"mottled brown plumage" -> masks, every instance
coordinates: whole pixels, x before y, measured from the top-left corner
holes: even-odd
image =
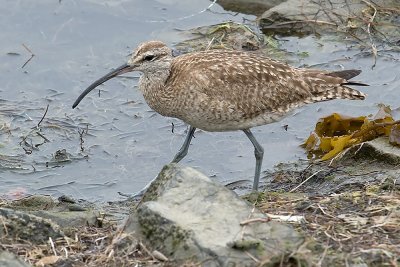
[[[212,50],[187,54],[176,57],[172,57],[172,51],[163,43],[156,40],[140,44],[127,63],[98,80],[86,89],[74,104],[74,108],[87,93],[103,82],[122,73],[133,71],[139,71],[143,73],[139,82],[139,88],[149,106],[161,115],[178,118],[189,124],[191,128],[184,145],[173,161],[178,162],[186,155],[188,146],[195,127],[208,131],[224,131],[243,130],[250,139],[255,148],[256,158],[256,171],[253,189],[257,189],[263,150],[249,130],[250,128],[279,120],[295,108],[305,104],[339,98],[350,99],[364,99],[365,95],[357,90],[348,87],[348,85],[365,85],[360,83],[352,83],[347,80],[358,75],[361,71],[354,70],[331,72],[292,67],[286,64],[261,56],[245,52],[221,50]]]
[[[345,85],[347,80],[331,75],[327,72],[303,69],[297,69],[285,64],[253,54],[235,51],[215,50],[192,53],[173,58],[171,50],[162,43],[155,41],[143,44],[136,50],[128,64],[145,64],[135,69],[144,73],[139,82],[139,87],[143,94],[146,101],[152,109],[165,116],[176,117],[195,127],[208,131],[226,131],[246,129],[279,120],[291,110],[304,104],[338,98],[363,99],[364,94]],[[157,55],[152,61],[147,63],[143,59],[150,54]],[[153,69],[146,65],[154,65]]]

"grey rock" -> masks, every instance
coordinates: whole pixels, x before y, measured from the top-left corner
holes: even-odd
[[[289,163],[282,163],[276,166],[274,171],[267,171],[263,184],[266,190],[274,192],[289,192],[302,183],[302,185],[294,192],[303,192],[312,195],[327,195],[335,193],[350,192],[363,188],[367,185],[378,185],[382,188],[395,188],[400,185],[398,177],[400,176],[400,148],[396,146],[391,145],[387,137],[381,137],[370,141],[356,145],[347,150],[332,161],[324,162],[312,162],[301,160],[297,162]],[[304,179],[312,176],[312,178],[303,183]],[[274,178],[279,176],[279,181]]]
[[[337,16],[328,16],[334,12],[338,12],[338,15],[344,16],[349,14],[350,10],[360,7],[362,1],[353,1],[347,4],[348,8],[344,9],[342,5],[346,5],[345,0],[318,1],[307,1],[289,0],[285,2],[270,9],[264,13],[261,17],[261,19],[267,19],[273,16],[275,20],[278,18],[282,18],[281,21],[290,20],[323,20],[333,22],[339,22],[340,18]],[[323,8],[330,13],[328,14],[325,12],[319,12]]]
[[[99,226],[98,217],[99,217],[98,212],[92,211],[66,211],[62,212],[58,211],[35,211],[31,212],[28,212],[36,216],[48,219],[54,222],[62,228],[73,228],[89,226]]]
[[[25,262],[18,257],[14,254],[6,251],[0,251],[0,266],[3,267],[27,267],[31,266],[31,265]]]
[[[259,19],[259,24],[264,32],[276,30],[284,31],[290,30],[290,32],[294,31],[298,31],[302,33],[313,33],[330,29],[335,30],[357,27],[360,25],[352,25],[354,18],[361,18],[365,16],[363,13],[365,9],[369,8],[368,4],[360,0],[351,1],[343,0],[317,1],[307,0],[303,1],[295,0],[288,0],[264,12]],[[376,0],[373,5],[380,6],[396,6],[396,2],[392,0]]]
[[[5,208],[0,208],[0,221],[2,221],[3,227],[0,228],[0,239],[2,236],[17,237],[23,240],[27,240],[35,244],[40,244],[48,241],[49,237],[55,239],[64,235],[59,228],[59,226],[55,224],[51,221],[40,217],[23,212]]]
[[[251,205],[240,198],[233,192],[213,182],[207,177],[194,169],[174,164],[170,164],[163,169],[157,178],[149,187],[137,209],[129,218],[125,227],[125,232],[141,234],[153,250],[158,250],[172,260],[201,262],[205,266],[253,266],[257,264],[249,255],[261,260],[279,260],[282,255],[291,253],[303,242],[303,238],[289,226],[281,223],[261,221],[241,225],[245,220],[257,218],[265,220],[265,216]]]
[[[386,164],[392,165],[396,165],[400,164],[400,148],[389,143],[388,137],[380,137],[362,144],[354,147],[346,153],[346,157],[353,157],[359,159],[374,159]]]
[[[97,218],[99,217],[99,211],[97,211],[91,207],[90,203],[83,202],[82,204],[72,203],[74,200],[70,199],[67,201],[58,201],[50,196],[42,195],[32,195],[7,203],[3,207],[8,208],[47,219],[48,219],[55,223],[62,228],[75,228],[89,225],[92,226],[98,226],[99,222]]]
[[[8,207],[15,209],[22,210],[46,210],[54,208],[57,204],[55,200],[50,196],[44,195],[32,195],[30,196],[24,197],[20,199],[15,200],[10,203],[9,203]]]
[[[245,14],[260,15],[265,11],[269,9],[286,1],[287,0],[218,0],[217,3],[222,6],[225,10],[236,12],[244,13]]]

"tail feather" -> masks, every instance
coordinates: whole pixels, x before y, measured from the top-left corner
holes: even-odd
[[[335,99],[340,99],[361,100],[365,99],[366,95],[359,91],[348,86],[367,86],[369,85],[360,82],[352,81],[348,80],[355,77],[361,73],[361,70],[348,70],[329,72],[323,72],[316,70],[308,69],[303,72],[304,74],[303,79],[311,88],[309,101],[314,102],[325,101]]]
[[[351,79],[357,76],[361,73],[361,70],[357,70],[354,69],[350,70],[336,71],[327,73],[326,75],[330,76],[335,77],[341,78],[347,80]]]
[[[348,81],[341,84],[343,86],[347,85],[360,86],[369,86],[369,85],[364,83],[352,81]]]
[[[361,100],[364,100],[366,96],[367,95],[357,90],[344,86],[337,86],[333,88],[332,89],[317,93],[312,96],[311,99],[313,102],[317,102],[330,100],[337,99]]]
[[[364,83],[353,81],[347,81],[357,76],[361,73],[361,70],[357,70],[353,69],[351,70],[347,70],[331,72],[326,74],[327,75],[332,77],[336,77],[341,78],[345,80],[345,82],[341,83],[342,86],[346,85],[363,86],[369,86],[369,85]]]
[[[366,96],[367,95],[357,90],[350,88],[346,86],[340,86],[337,91],[339,96],[340,96],[339,98],[355,100],[364,100]]]

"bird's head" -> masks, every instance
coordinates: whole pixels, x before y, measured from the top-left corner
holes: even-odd
[[[149,41],[138,46],[137,48],[129,59],[127,63],[120,66],[114,70],[108,73],[94,82],[86,89],[82,93],[77,99],[74,103],[72,107],[75,108],[87,94],[101,84],[102,84],[108,80],[125,73],[135,71],[140,71],[147,75],[169,69],[172,59],[172,50],[166,46],[163,42],[157,41]]]
[[[162,42],[158,41],[149,41],[138,46],[128,61],[128,65],[134,70],[144,72],[145,74],[150,73],[156,72],[165,68],[168,68],[172,58],[172,50],[168,47]]]

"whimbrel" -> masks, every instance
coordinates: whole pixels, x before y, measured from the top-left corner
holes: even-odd
[[[295,108],[310,103],[340,98],[345,99],[364,99],[365,94],[347,86],[365,84],[347,81],[359,74],[360,70],[347,70],[333,72],[301,68],[295,68],[283,63],[264,57],[250,53],[224,50],[211,50],[186,54],[173,58],[172,51],[161,41],[149,41],[138,46],[127,63],[117,68],[91,84],[78,98],[73,105],[74,109],[88,93],[99,85],[114,77],[127,72],[138,71],[143,73],[139,81],[139,88],[142,93],[147,104],[155,111],[164,116],[179,118],[190,126],[184,143],[172,161],[176,163],[183,159],[187,154],[189,145],[196,128],[208,131],[229,131],[242,130],[253,144],[256,161],[253,190],[257,192],[264,150],[249,129],[253,127],[278,121]]]

